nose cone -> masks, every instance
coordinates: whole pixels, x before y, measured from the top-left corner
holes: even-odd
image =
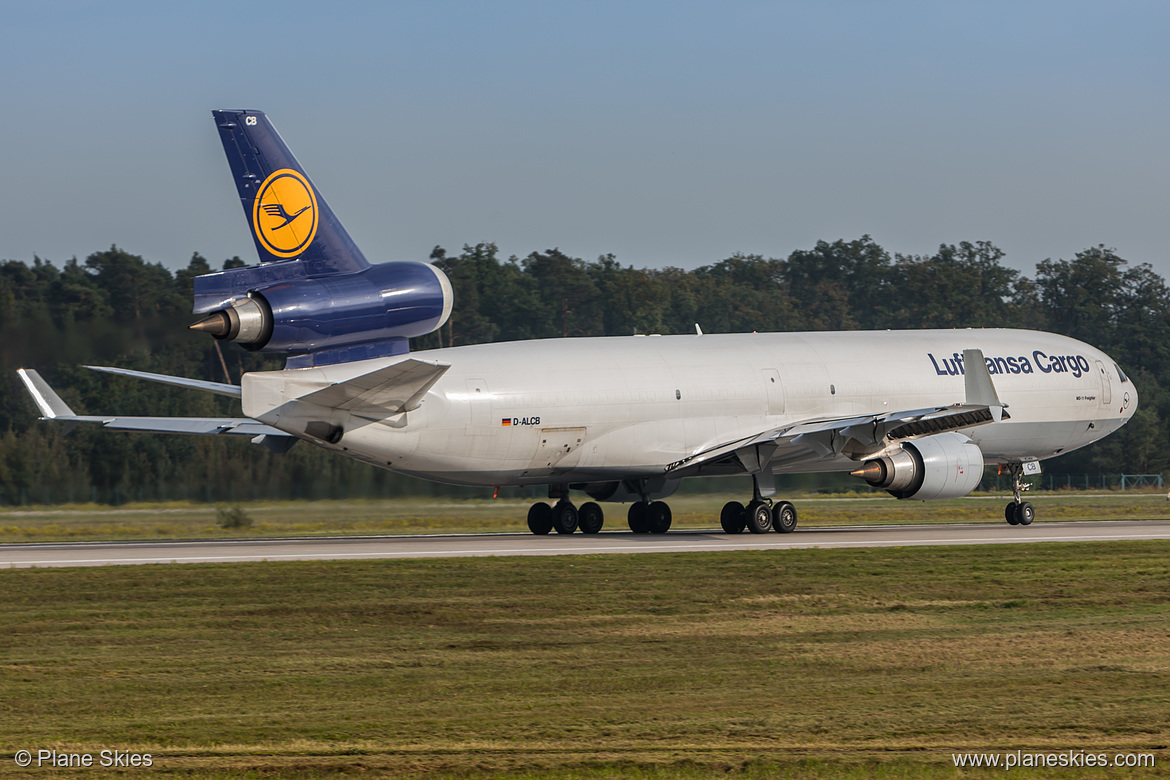
[[[1125,373],[1118,363],[1113,362],[1113,368],[1115,369],[1118,382],[1115,386],[1115,391],[1113,395],[1113,401],[1121,416],[1123,423],[1132,418],[1138,407],[1139,398],[1137,389],[1134,383]]]

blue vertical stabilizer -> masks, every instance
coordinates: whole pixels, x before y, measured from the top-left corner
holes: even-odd
[[[312,276],[355,272],[367,268],[369,264],[264,113],[253,110],[214,110],[213,114],[261,263],[300,259],[299,275]]]

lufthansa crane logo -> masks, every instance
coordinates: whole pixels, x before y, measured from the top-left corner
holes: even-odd
[[[294,170],[285,168],[272,173],[263,183],[254,201],[252,218],[254,233],[264,248],[274,255],[285,258],[295,257],[301,254],[313,240],[318,224],[318,211],[316,199],[312,187],[304,175]]]

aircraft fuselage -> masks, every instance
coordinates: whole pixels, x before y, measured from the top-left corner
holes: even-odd
[[[396,358],[246,375],[242,390],[246,415],[303,438],[307,421],[322,419],[345,431],[337,443],[314,442],[384,468],[448,483],[472,485],[579,483],[662,476],[669,466],[703,450],[785,424],[964,402],[963,349],[981,349],[1007,414],[1004,420],[960,431],[978,445],[988,463],[1044,459],[1085,446],[1119,428],[1136,410],[1137,394],[1109,356],[1088,344],[1058,335],[1026,330],[970,329],[871,332],[867,331],[585,338],[487,344],[411,353],[413,359],[451,364],[417,409],[380,419],[295,402],[297,384],[342,382],[394,362]],[[850,470],[858,461],[840,454],[821,459],[789,443],[771,461],[772,472]],[[719,473],[702,469],[676,476]]]

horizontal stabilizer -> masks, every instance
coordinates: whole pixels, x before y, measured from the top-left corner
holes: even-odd
[[[123,376],[205,391],[236,398],[241,398],[241,387],[234,385],[216,382],[164,375],[114,367],[92,366],[83,366],[88,369]]]
[[[358,414],[375,414],[381,416],[387,413],[394,414],[416,408],[425,394],[449,368],[449,364],[431,363],[413,359],[408,359],[384,368],[337,383],[303,396],[299,400],[331,408],[343,409]]]

